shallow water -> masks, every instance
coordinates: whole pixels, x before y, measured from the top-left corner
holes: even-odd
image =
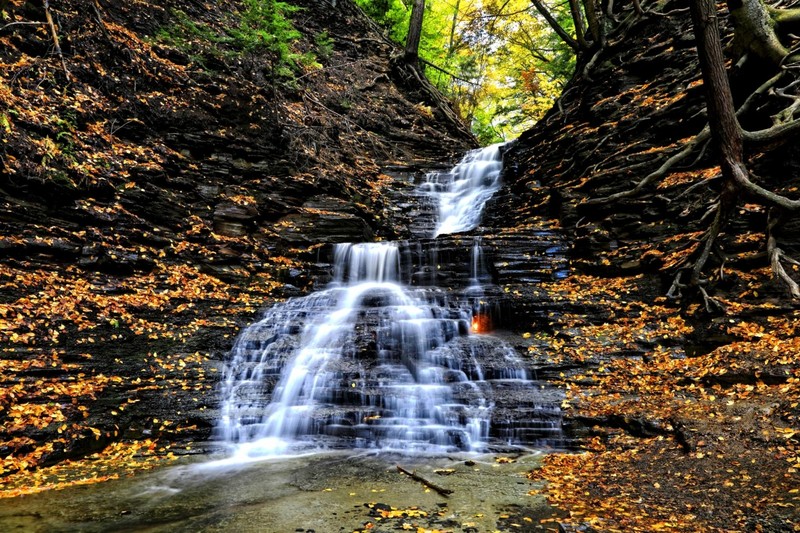
[[[248,532],[353,532],[373,524],[371,531],[388,531],[408,527],[477,532],[505,530],[515,513],[526,518],[509,530],[524,531],[540,517],[550,513],[540,498],[527,495],[535,485],[524,474],[538,466],[541,455],[536,453],[521,456],[509,463],[495,455],[463,454],[433,457],[363,454],[354,456],[352,452],[330,452],[297,457],[275,458],[248,464],[204,463],[172,467],[131,478],[0,501],[0,531],[53,532],[57,531]],[[428,513],[428,517],[378,518],[379,512],[369,504],[382,504],[400,509],[415,507]],[[397,464],[454,493],[445,498],[398,471]]]

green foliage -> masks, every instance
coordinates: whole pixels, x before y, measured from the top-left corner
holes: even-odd
[[[8,115],[4,113],[0,113],[0,127],[6,134],[11,133],[12,129],[11,122]]]
[[[573,52],[552,30],[531,5],[529,0],[427,0],[419,55],[422,60],[436,65],[446,72],[427,67],[426,75],[448,97],[482,143],[490,143],[514,137],[529,127],[550,108],[574,70],[575,59]],[[401,0],[355,0],[365,12],[385,27],[391,38],[402,44],[407,33],[410,11]],[[569,33],[574,30],[567,2],[552,6],[554,15]]]
[[[224,60],[245,55],[262,55],[267,57],[275,76],[291,78],[296,70],[302,65],[314,64],[314,55],[300,54],[293,51],[291,46],[301,35],[290,22],[289,16],[300,8],[278,0],[242,0],[242,9],[235,15],[238,20],[230,27],[218,30],[204,23],[192,20],[185,12],[176,9],[171,11],[177,22],[160,30],[155,37],[157,41],[179,49],[186,53],[195,61],[204,66],[208,64],[210,59]]]
[[[233,46],[238,50],[245,53],[265,53],[272,56],[280,75],[290,75],[292,67],[296,66],[301,57],[290,49],[290,44],[299,38],[300,34],[286,17],[299,8],[277,0],[244,0],[245,8],[241,14],[241,21],[239,27],[227,31],[233,40]]]
[[[355,0],[356,4],[368,15],[386,29],[390,38],[399,43],[404,41],[408,30],[410,10],[402,0]]]
[[[76,186],[76,182],[70,177],[66,170],[73,170],[77,167],[75,134],[76,130],[76,116],[74,110],[69,110],[60,115],[49,115],[48,122],[55,130],[55,136],[49,135],[39,140],[38,144],[41,152],[41,176],[43,180],[48,180],[71,188]]]
[[[75,159],[75,141],[74,134],[76,130],[76,116],[74,110],[69,110],[64,112],[62,116],[53,115],[50,117],[53,125],[56,127],[55,143],[62,158],[70,163],[74,163]]]
[[[316,34],[314,38],[317,56],[323,60],[329,59],[332,54],[334,49],[333,45],[334,41],[324,30],[323,32]]]

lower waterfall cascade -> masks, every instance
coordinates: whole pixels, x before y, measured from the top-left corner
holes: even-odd
[[[500,187],[502,146],[495,145],[468,153],[451,171],[430,173],[416,192],[430,201],[439,212],[433,237],[411,242],[342,243],[332,247],[330,281],[325,288],[275,305],[239,335],[223,372],[221,415],[215,434],[239,456],[254,457],[321,448],[360,448],[426,452],[479,451],[491,446],[561,445],[560,393],[534,379],[513,346],[491,334],[492,303],[485,290],[492,285],[491,258],[479,237],[458,239],[465,253],[463,287],[444,289],[437,286],[439,238],[471,230],[478,225],[483,206]]]

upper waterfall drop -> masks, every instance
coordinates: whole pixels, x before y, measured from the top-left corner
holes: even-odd
[[[438,201],[437,225],[433,237],[445,234],[457,233],[471,230],[479,224],[481,215],[486,202],[501,188],[500,177],[502,169],[502,154],[505,143],[499,143],[468,152],[457,165],[448,172],[429,172],[422,190]]]

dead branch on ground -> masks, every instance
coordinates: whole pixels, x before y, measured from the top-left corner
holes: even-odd
[[[398,465],[396,467],[398,471],[408,476],[412,479],[421,483],[425,486],[445,497],[448,496],[454,492],[453,490],[441,487],[418,475],[414,472],[409,471]]]
[[[49,0],[44,0],[43,2],[47,23],[50,29],[55,51],[61,61],[63,69],[65,73],[67,81],[71,82],[71,75],[69,71],[63,54],[60,45],[58,35],[50,9]]]

